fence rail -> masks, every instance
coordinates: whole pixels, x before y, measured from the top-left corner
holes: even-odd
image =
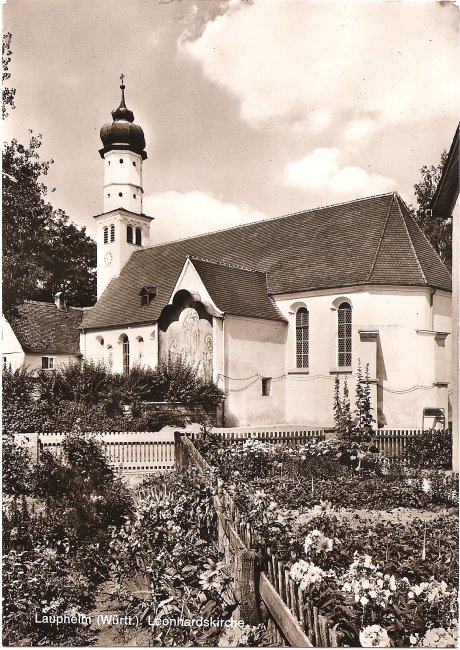
[[[214,498],[214,504],[218,519],[218,543],[224,554],[226,564],[234,580],[235,592],[240,602],[241,618],[253,625],[262,619],[262,609],[266,612],[265,619],[274,644],[300,648],[317,647],[338,647],[342,634],[329,628],[328,620],[320,614],[313,604],[307,600],[285,570],[282,581],[277,578],[280,564],[276,564],[277,568],[276,578],[272,568],[278,561],[275,557],[267,562],[267,567],[257,566],[255,547],[258,539],[250,524],[242,520],[231,497],[218,489],[218,494]],[[195,447],[190,439],[177,433],[176,438],[177,456],[179,467],[195,466],[203,477],[210,482],[215,481],[211,468]],[[318,628],[308,627],[310,618]]]
[[[274,444],[285,444],[292,447],[297,447],[310,442],[323,440],[334,435],[334,429],[314,428],[304,428],[297,426],[285,426],[279,427],[261,427],[215,428],[212,432],[220,435],[225,445],[237,441],[255,439]],[[421,429],[380,429],[375,431],[372,441],[374,445],[388,457],[395,459],[403,455],[408,442],[425,432]]]
[[[173,432],[104,432],[93,435],[95,439],[102,442],[110,465],[115,469],[119,469],[125,474],[140,474],[164,471],[172,471],[175,466],[175,459],[174,436]],[[59,458],[62,454],[62,443],[66,433],[39,433],[39,452],[46,450],[51,452]]]

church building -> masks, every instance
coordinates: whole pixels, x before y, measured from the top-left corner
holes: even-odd
[[[379,428],[418,428],[449,423],[451,388],[451,276],[415,222],[402,198],[395,192],[305,211],[162,244],[155,243],[155,219],[143,213],[142,167],[147,158],[144,133],[126,106],[123,83],[121,103],[112,113],[112,122],[102,127],[100,154],[104,164],[103,212],[96,216],[98,302],[82,315],[80,349],[84,359],[101,360],[115,372],[127,373],[136,365],[155,367],[159,361],[182,357],[206,378],[213,379],[225,392],[224,417],[225,426],[285,424],[332,426],[334,378],[347,379],[352,405],[358,366],[369,368],[374,416]]]

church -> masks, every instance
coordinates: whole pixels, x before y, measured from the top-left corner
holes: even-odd
[[[97,303],[82,314],[80,341],[81,358],[104,362],[113,372],[128,373],[135,365],[154,366],[160,361],[182,357],[206,378],[213,379],[225,394],[223,417],[226,426],[280,424],[318,426],[333,426],[333,397],[335,377],[348,383],[352,405],[358,366],[369,368],[373,412],[378,428],[417,428],[449,425],[451,406],[451,276],[413,219],[407,206],[396,192],[330,205],[167,243],[155,244],[155,219],[143,213],[142,167],[147,158],[144,133],[127,107],[122,82],[120,106],[112,111],[112,121],[102,127],[100,155],[104,164],[103,212],[95,216],[97,247]]]

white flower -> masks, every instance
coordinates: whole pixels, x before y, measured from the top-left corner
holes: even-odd
[[[378,625],[372,625],[366,627],[360,632],[359,637],[360,642],[362,647],[391,647],[390,640],[387,631]]]
[[[363,596],[360,598],[360,602],[363,606],[364,607],[369,601],[369,599],[367,597]]]

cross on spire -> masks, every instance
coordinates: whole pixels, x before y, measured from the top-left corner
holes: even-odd
[[[121,84],[121,89],[123,90],[125,89],[124,80],[125,76],[122,72],[120,76]]]

